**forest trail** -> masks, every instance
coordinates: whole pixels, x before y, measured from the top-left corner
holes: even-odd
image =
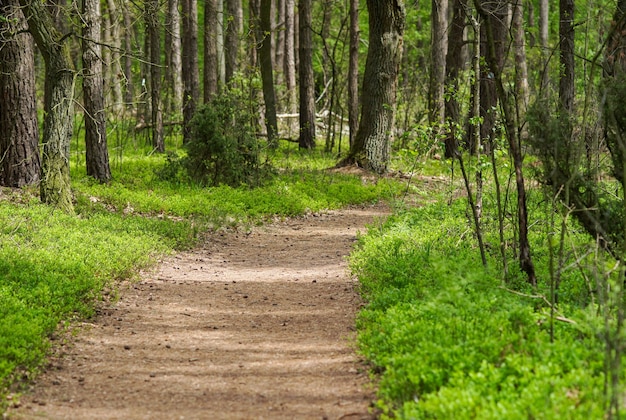
[[[223,232],[209,235],[202,247],[166,260],[153,271],[142,275],[140,281],[123,285],[117,303],[101,308],[96,318],[79,329],[77,336],[61,346],[29,393],[22,396],[19,405],[7,414],[12,419],[371,419],[370,406],[375,394],[369,386],[367,368],[354,352],[354,316],[361,302],[355,290],[356,280],[350,278],[345,261],[359,231],[364,232],[367,225],[385,217],[388,210],[382,205],[327,212],[286,220],[255,228],[250,232]]]

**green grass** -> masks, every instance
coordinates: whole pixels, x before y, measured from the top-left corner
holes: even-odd
[[[519,279],[504,287],[494,249],[489,255],[489,269],[483,268],[473,236],[469,234],[465,202],[456,201],[451,205],[437,203],[404,212],[393,217],[381,228],[372,230],[360,240],[357,251],[351,256],[351,267],[360,280],[362,293],[368,303],[358,318],[358,339],[360,350],[371,363],[379,384],[378,403],[384,418],[393,417],[412,419],[574,419],[603,418],[605,409],[603,344],[597,338],[598,329],[591,327],[586,317],[594,318],[594,306],[577,306],[578,296],[563,302],[560,308],[577,323],[554,321],[554,343],[550,339],[550,316],[542,300],[521,296],[506,289],[517,284],[525,292],[521,274],[514,273]],[[540,279],[546,280],[545,245],[535,239]],[[569,276],[566,281],[573,290],[575,282],[582,283],[580,276]],[[546,284],[541,284],[538,293],[546,292]],[[513,260],[512,271],[517,270]]]
[[[50,338],[56,330],[72,321],[90,317],[104,290],[115,289],[115,280],[132,278],[140,269],[153,264],[163,255],[194,246],[203,231],[225,227],[260,223],[273,216],[289,216],[389,198],[399,193],[401,186],[393,181],[364,182],[357,177],[324,170],[334,164],[334,158],[317,151],[309,154],[285,147],[270,157],[278,171],[264,186],[256,188],[223,186],[204,188],[178,180],[163,180],[158,174],[167,162],[165,157],[150,153],[149,149],[130,144],[112,159],[113,181],[105,186],[86,177],[80,150],[74,152],[71,168],[76,215],[65,214],[39,203],[34,189],[3,190],[0,202],[0,412],[5,410],[8,392],[19,392],[20,386],[40,368],[50,347]]]

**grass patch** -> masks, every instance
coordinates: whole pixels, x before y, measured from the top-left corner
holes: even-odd
[[[603,345],[584,321],[586,309],[563,301],[561,309],[577,320],[577,324],[556,321],[554,328],[554,342],[550,340],[550,316],[540,301],[505,291],[494,257],[489,262],[490,269],[483,268],[473,237],[467,234],[466,202],[456,201],[450,206],[440,203],[406,211],[389,219],[380,229],[374,229],[360,239],[358,250],[351,256],[351,268],[360,278],[362,293],[368,303],[358,318],[359,347],[379,375],[379,406],[385,418],[394,417],[412,419],[563,419],[604,418],[605,400],[603,393],[604,375]],[[544,271],[538,274],[544,280],[548,274]],[[538,267],[547,267],[544,260]]]

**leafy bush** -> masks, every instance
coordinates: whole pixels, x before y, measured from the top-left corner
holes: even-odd
[[[191,178],[204,184],[215,186],[222,184],[233,186],[245,184],[255,186],[260,184],[267,172],[267,167],[260,162],[260,152],[261,146],[256,137],[255,123],[256,117],[251,111],[251,107],[237,90],[227,90],[198,109],[191,122],[191,140],[185,145],[188,155],[182,159],[182,164]]]

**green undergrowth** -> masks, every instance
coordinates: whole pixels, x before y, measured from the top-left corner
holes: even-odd
[[[115,280],[132,278],[142,268],[148,267],[166,254],[193,247],[205,231],[226,227],[237,228],[243,224],[257,224],[272,216],[295,216],[303,213],[375,201],[397,194],[400,188],[395,182],[385,180],[365,182],[358,177],[325,170],[333,164],[333,158],[316,151],[308,155],[295,151],[275,150],[276,174],[262,186],[255,188],[222,186],[203,188],[184,179],[164,179],[161,174],[168,157],[151,153],[149,149],[128,147],[121,158],[112,159],[113,180],[108,184],[100,184],[85,176],[84,164],[76,157],[72,162],[72,186],[75,198],[75,215],[68,215],[39,203],[36,189],[13,190],[5,189],[0,196],[0,413],[6,409],[8,392],[18,392],[44,362],[52,337],[58,329],[93,315],[96,304],[107,296],[115,296]]]
[[[543,300],[531,297],[537,293],[524,286],[523,276],[514,272],[509,284],[504,285],[497,265],[495,249],[489,253],[489,268],[484,269],[468,224],[465,202],[456,201],[451,205],[439,203],[405,211],[392,217],[379,229],[372,229],[360,239],[357,249],[351,257],[351,267],[360,280],[362,293],[367,303],[358,318],[358,340],[360,351],[370,361],[378,382],[378,405],[383,418],[430,419],[577,419],[604,418],[604,380],[603,347],[585,319],[595,309],[578,306],[579,296],[573,296],[578,287],[570,286],[571,302],[563,301],[560,307],[569,316],[562,321],[552,320]],[[537,243],[538,267],[546,266],[540,241],[534,238]],[[550,339],[550,325],[554,325],[554,341]],[[540,270],[539,277],[545,280],[547,273]],[[575,284],[574,276],[566,281]]]

